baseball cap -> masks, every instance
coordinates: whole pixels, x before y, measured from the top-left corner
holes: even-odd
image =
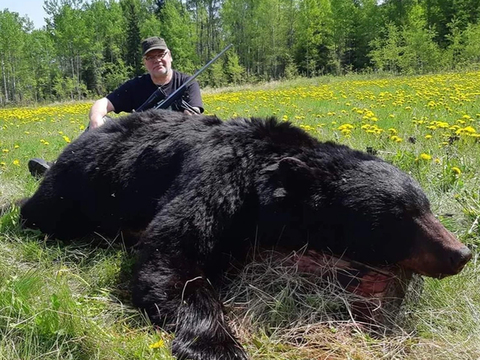
[[[157,37],[150,37],[142,41],[142,49],[143,55],[146,55],[149,51],[154,50],[168,50],[168,48],[163,38]]]

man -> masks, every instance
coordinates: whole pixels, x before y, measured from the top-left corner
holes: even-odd
[[[149,37],[142,42],[142,48],[144,65],[148,72],[143,75],[127,81],[107,96],[96,101],[92,106],[89,113],[89,128],[96,128],[102,126],[107,119],[106,115],[112,111],[116,113],[125,112],[131,112],[139,108],[159,87],[166,97],[183,85],[189,78],[189,76],[172,69],[172,55],[164,40],[158,37]],[[182,111],[188,114],[198,114],[204,111],[199,85],[196,81],[192,81],[186,88],[180,99],[171,105],[171,111]],[[34,158],[29,161],[28,166],[30,173],[36,177],[41,177],[53,164],[42,159]],[[155,103],[149,106],[153,107]]]

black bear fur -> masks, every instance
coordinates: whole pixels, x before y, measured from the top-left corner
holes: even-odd
[[[133,303],[146,311],[153,322],[176,331],[171,351],[179,358],[199,360],[246,359],[247,355],[227,325],[214,285],[232,257],[241,261],[252,246],[326,250],[375,265],[398,263],[424,274],[439,277],[459,272],[472,255],[431,214],[429,202],[417,182],[397,168],[374,156],[330,142],[320,142],[292,124],[274,119],[239,118],[224,122],[209,116],[191,116],[165,111],[148,111],[127,116],[84,134],[66,148],[44,178],[35,194],[21,206],[21,216],[26,226],[63,239],[79,238],[95,231],[114,236],[119,230],[141,234],[141,247],[132,284]]]

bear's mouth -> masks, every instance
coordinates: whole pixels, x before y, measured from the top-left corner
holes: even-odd
[[[435,255],[431,253],[421,252],[411,257],[399,262],[399,265],[411,270],[416,273],[430,277],[440,279],[460,273],[472,257],[471,251],[466,246],[462,246],[456,249],[450,249],[439,252]]]

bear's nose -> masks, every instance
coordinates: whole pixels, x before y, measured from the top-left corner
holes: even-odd
[[[450,259],[452,267],[456,273],[460,272],[468,261],[472,258],[472,254],[470,250],[465,246],[456,251],[453,255],[451,255]]]

